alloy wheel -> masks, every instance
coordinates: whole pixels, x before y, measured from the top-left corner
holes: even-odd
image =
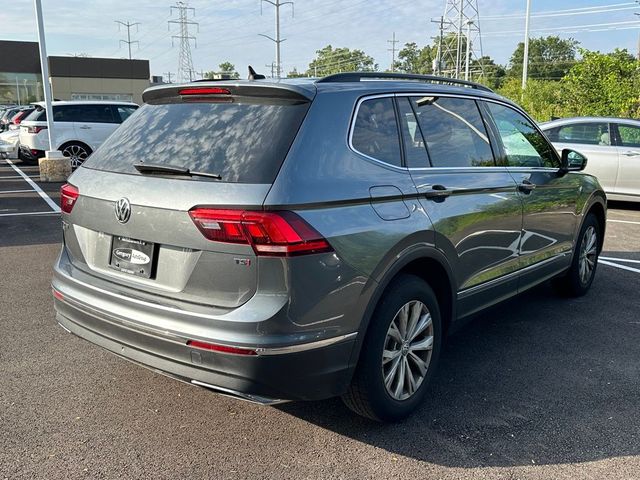
[[[86,159],[89,155],[88,151],[83,147],[79,145],[75,144],[71,144],[66,147],[62,150],[63,155],[70,158],[72,168],[76,168],[82,164]]]
[[[400,401],[407,400],[417,391],[424,380],[430,364],[434,342],[434,331],[431,315],[425,304],[417,300],[413,300],[402,306],[393,319],[389,327],[385,340],[382,358],[382,374],[387,393],[394,399]]]
[[[579,261],[579,275],[581,284],[586,285],[590,280],[595,268],[597,260],[597,234],[594,226],[589,226],[585,231],[582,238]]]

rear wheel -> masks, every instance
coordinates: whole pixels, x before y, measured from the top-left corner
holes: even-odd
[[[441,323],[440,312],[435,294],[426,282],[412,275],[401,275],[389,286],[375,312],[371,321],[352,383],[343,400],[348,407],[359,414],[378,421],[397,421],[406,417],[416,409],[425,396],[428,383],[435,369],[440,350],[441,338]]]
[[[64,156],[70,158],[71,166],[74,169],[80,166],[93,151],[86,145],[82,143],[78,142],[71,142],[64,145],[60,148]]]
[[[579,233],[573,260],[571,266],[565,275],[557,280],[564,294],[571,296],[581,296],[587,293],[591,286],[595,275],[601,241],[600,236],[601,229],[598,221],[594,214],[588,214]]]

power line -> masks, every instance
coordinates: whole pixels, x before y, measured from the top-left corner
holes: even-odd
[[[123,22],[118,20],[114,22],[118,24],[119,31],[121,26],[126,27],[127,31],[127,40],[120,40],[120,46],[123,43],[127,44],[128,48],[129,58],[130,61],[132,58],[131,49],[131,45],[135,43],[139,45],[139,41],[132,41],[130,33],[131,27],[136,26],[136,31],[138,31],[139,22],[134,23],[128,22]]]
[[[634,21],[612,22],[596,24],[582,25],[571,26],[555,27],[540,29],[532,30],[531,33],[540,32],[548,32],[557,31],[568,32],[572,30],[586,28],[606,27],[611,26],[634,25],[640,26],[640,21],[636,20]],[[487,36],[498,36],[509,35],[517,33],[523,33],[519,30],[514,30],[510,31],[504,31],[488,32],[483,35]]]
[[[532,17],[565,16],[570,15],[591,14],[606,13],[613,11],[628,10],[638,8],[638,4],[633,2],[605,5],[590,7],[583,7],[571,9],[555,10],[543,11],[531,14]],[[488,20],[501,20],[509,18],[525,18],[526,13],[522,13],[498,15],[483,16],[483,19]]]
[[[189,13],[195,16],[195,9],[188,6],[187,2],[178,1],[176,5],[169,8],[172,14],[174,9],[178,11],[179,19],[168,21],[168,26],[170,30],[171,24],[179,24],[180,28],[180,35],[172,35],[172,47],[174,39],[180,39],[180,46],[178,72],[177,76],[179,82],[189,82],[193,81],[194,70],[191,52],[190,40],[193,40],[197,49],[196,37],[189,35],[189,25],[196,25],[199,31],[198,23],[188,20]]]

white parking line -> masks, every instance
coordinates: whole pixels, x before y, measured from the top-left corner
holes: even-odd
[[[617,262],[631,263],[636,264],[640,264],[640,260],[634,260],[622,258],[606,257],[598,257],[602,260],[612,261]]]
[[[613,219],[607,219],[607,222],[622,223],[629,224],[633,224],[640,225],[640,222],[636,221],[617,220]]]
[[[30,178],[17,167],[16,167],[12,161],[7,159],[6,162],[27,182],[43,199],[52,209],[55,212],[59,213],[60,209],[56,203]]]
[[[44,212],[28,212],[8,213],[0,214],[0,217],[11,216],[17,216],[38,215],[58,215],[61,213],[58,211],[46,211]]]
[[[620,269],[630,271],[637,273],[640,273],[640,269],[630,267],[625,265],[621,265],[616,263],[600,259],[599,258],[599,263],[610,266]]]

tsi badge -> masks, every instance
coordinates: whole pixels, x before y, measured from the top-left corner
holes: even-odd
[[[122,198],[116,202],[115,207],[115,215],[118,222],[123,224],[129,221],[131,213],[131,206],[129,200],[126,198]]]

